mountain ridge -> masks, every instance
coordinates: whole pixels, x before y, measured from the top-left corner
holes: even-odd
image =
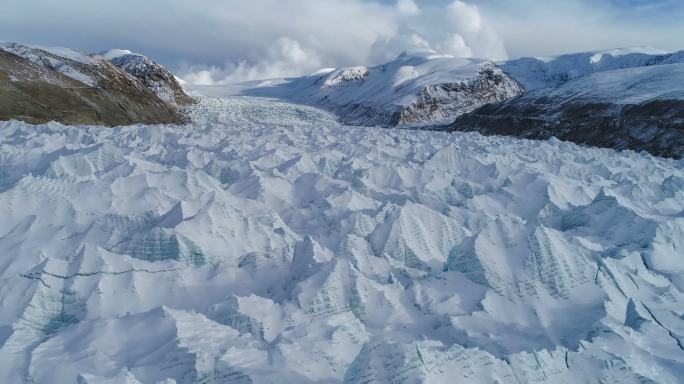
[[[476,131],[487,134],[500,134],[537,139],[559,138],[583,144],[621,149],[645,150],[654,155],[679,158],[684,152],[684,134],[680,116],[684,105],[684,95],[669,92],[668,83],[655,78],[632,76],[630,70],[641,68],[658,68],[653,72],[666,72],[669,65],[684,65],[684,51],[670,53],[649,48],[623,48],[609,50],[575,53],[543,58],[529,57],[497,62],[474,59],[457,59],[424,49],[405,52],[388,63],[372,67],[350,67],[321,71],[311,75],[292,79],[275,79],[222,87],[190,87],[206,94],[223,94],[271,97],[322,108],[336,114],[343,123],[353,125]],[[684,84],[684,73],[676,71],[666,74],[671,84]],[[619,100],[623,94],[632,94],[633,100]],[[602,86],[611,91],[599,94]],[[560,92],[568,92],[565,98],[558,96]],[[628,84],[631,75],[635,84]]]
[[[3,80],[0,97],[3,101],[0,119],[21,119],[31,122],[45,122],[53,120],[73,124],[88,124],[121,125],[137,123],[163,123],[182,122],[186,118],[177,110],[192,101],[183,91],[170,73],[157,64],[147,60],[145,64],[149,70],[131,74],[100,55],[67,48],[30,46],[5,42],[0,44],[1,59],[0,70],[8,74]],[[179,98],[159,98],[159,85],[163,83],[169,85],[165,88],[178,91],[172,95]],[[154,79],[156,83],[149,82],[147,78]],[[11,73],[22,73],[15,77]]]
[[[485,134],[509,135],[526,138],[543,139],[554,137],[582,144],[620,149],[644,150],[657,156],[680,158],[684,155],[684,71],[684,51],[668,54],[648,55],[631,53],[623,56],[623,61],[612,58],[605,61],[605,56],[572,73],[567,68],[578,68],[561,62],[536,72],[534,77],[521,81],[532,89],[521,96],[498,103],[486,105],[460,116],[445,129],[452,131],[475,131]],[[564,56],[572,63],[579,58],[591,60],[591,53]],[[553,86],[533,88],[552,81]]]
[[[405,126],[417,126],[429,123],[446,122],[465,112],[491,102],[501,101],[522,93],[520,85],[493,62],[489,60],[456,58],[425,49],[405,51],[395,59],[385,64],[369,67],[362,66],[341,68],[317,73],[299,78],[254,81],[235,86],[215,87],[192,86],[188,88],[217,95],[240,94],[248,96],[272,97],[322,108],[338,115],[343,123],[355,125]]]

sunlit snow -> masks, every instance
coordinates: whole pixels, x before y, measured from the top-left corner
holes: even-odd
[[[554,140],[545,142],[465,134],[340,126],[329,114],[312,108],[254,98],[238,97],[221,99],[205,98],[189,112],[193,122],[184,126],[69,127],[54,123],[36,126],[18,122],[0,122],[0,383],[155,383],[169,379],[179,383],[250,383],[379,382],[383,383],[638,382],[677,383],[684,375],[684,163],[637,153],[582,147]]]

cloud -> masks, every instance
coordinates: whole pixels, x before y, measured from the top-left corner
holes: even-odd
[[[414,0],[399,0],[392,6],[365,2],[356,4],[358,13],[351,12],[350,5],[356,0],[345,0],[345,8],[348,13],[348,19],[325,23],[318,22],[305,28],[315,38],[297,33],[290,28],[277,29],[277,33],[285,33],[289,35],[277,37],[275,43],[268,45],[252,58],[241,59],[238,63],[229,61],[220,66],[197,66],[185,68],[180,74],[188,83],[219,84],[266,78],[294,76],[312,72],[322,67],[382,63],[395,57],[403,51],[412,48],[429,48],[458,57],[479,57],[504,60],[506,54],[503,43],[494,30],[486,24],[476,7],[458,0],[451,2],[444,13],[443,7],[427,6],[421,9]],[[323,0],[328,2],[325,14],[330,13],[340,0]],[[372,21],[366,17],[367,7],[372,7],[374,15]],[[366,20],[376,26],[372,28],[362,25]],[[305,17],[298,26],[311,20]],[[350,27],[346,25],[354,19]]]
[[[124,48],[143,53],[169,66],[190,82],[221,83],[272,77],[292,76],[312,72],[321,67],[377,64],[396,56],[406,49],[416,46],[429,46],[435,49],[444,49],[455,55],[483,55],[498,58],[505,54],[501,41],[486,24],[477,8],[455,0],[446,13],[443,8],[425,0],[175,0],[127,0],[96,2],[89,0],[4,0],[0,17],[0,39],[48,45],[64,45],[94,51],[116,48]],[[492,44],[486,48],[480,44]]]
[[[396,5],[397,9],[400,14],[409,15],[413,15],[417,14],[421,11],[420,10],[418,6],[415,2],[414,0],[398,0]]]
[[[459,52],[464,42],[472,49],[472,55],[485,58],[503,59],[507,56],[503,41],[495,31],[485,23],[478,7],[461,1],[455,1],[447,7],[446,16],[454,27],[454,29],[461,38],[454,34],[450,35],[442,44],[446,44],[446,46],[456,46]]]
[[[436,46],[436,49],[441,52],[452,55],[456,57],[472,57],[473,53],[472,49],[468,46],[465,40],[462,35],[456,33],[448,36],[441,42]]]
[[[412,47],[427,47],[456,56],[501,59],[508,56],[545,55],[564,52],[638,45],[650,45],[667,49],[682,48],[680,36],[684,35],[684,3],[680,0],[299,0],[128,0],[106,1],[80,0],[2,0],[0,7],[0,39],[29,43],[67,46],[93,51],[101,51],[112,48],[124,48],[143,53],[166,65],[176,73],[194,82],[214,83],[305,74],[323,67],[379,64]]]
[[[296,40],[286,37],[279,37],[265,52],[263,57],[253,62],[241,61],[237,64],[227,63],[225,67],[212,66],[205,68],[194,68],[187,70],[183,77],[186,82],[193,84],[225,84],[258,79],[265,79],[279,77],[285,77],[301,75],[302,69],[321,68],[321,60],[316,51],[302,47],[301,43]]]

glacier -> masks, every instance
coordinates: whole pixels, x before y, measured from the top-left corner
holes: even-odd
[[[187,108],[191,122],[184,125],[137,125],[114,128],[0,121],[0,383],[454,383],[678,383],[684,375],[684,161],[660,158],[644,153],[585,147],[557,140],[531,141],[500,136],[344,126],[331,114],[315,108],[255,97],[197,97],[198,103]]]

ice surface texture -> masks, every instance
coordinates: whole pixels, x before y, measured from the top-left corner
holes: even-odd
[[[194,123],[185,126],[67,127],[59,124],[31,125],[14,121],[0,123],[0,383],[155,383],[169,379],[179,383],[429,382],[676,383],[684,376],[684,163],[632,152],[580,147],[559,141],[531,141],[471,134],[341,127],[331,115],[312,108],[245,97],[222,99],[203,98],[190,112]]]

